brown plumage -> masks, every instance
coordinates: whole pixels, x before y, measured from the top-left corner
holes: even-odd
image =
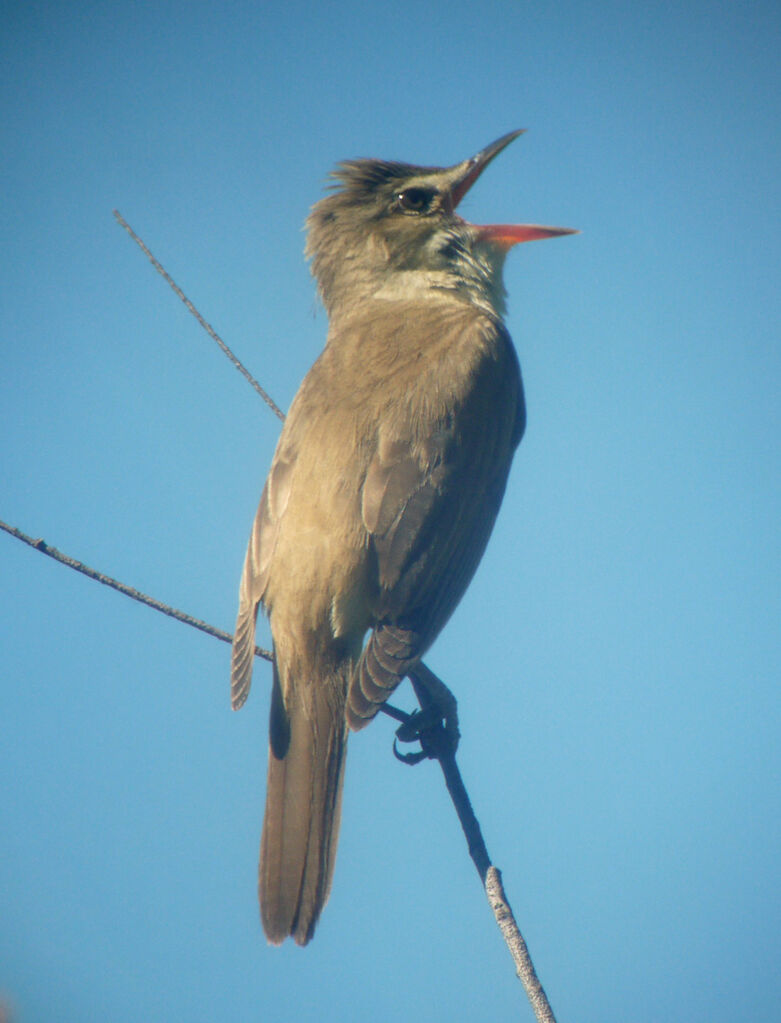
[[[520,241],[569,232],[554,228],[469,225],[454,208],[488,162],[516,136],[516,131],[470,159],[448,169],[364,160],[339,165],[335,190],[312,208],[307,248],[331,324],[326,347],[302,383],[283,428],[249,542],[242,579],[232,665],[232,703],[242,706],[250,688],[256,615],[261,604],[269,616],[274,644],[268,781],[260,863],[260,901],[264,930],[274,944],[291,935],[299,945],[309,941],[331,886],[339,825],[347,730],[362,728],[433,642],[463,594],[485,549],[501,502],[512,457],[524,429],[523,391],[516,354],[503,323],[502,263],[508,247]]]

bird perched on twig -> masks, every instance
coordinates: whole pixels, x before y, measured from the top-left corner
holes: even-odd
[[[232,705],[238,709],[247,698],[251,679],[258,607],[269,615],[274,647],[268,779],[259,876],[262,923],[269,941],[280,944],[289,934],[301,945],[309,942],[331,886],[337,841],[348,729],[364,727],[408,672],[414,669],[459,602],[484,552],[503,496],[511,461],[526,424],[518,358],[503,322],[502,266],[508,250],[516,243],[570,233],[567,229],[525,225],[470,225],[455,212],[461,200],[491,160],[521,133],[512,131],[464,162],[445,168],[364,159],[342,162],[334,172],[335,188],[311,209],[306,250],[330,321],[326,347],[300,386],[282,430],[250,537],[242,579],[232,661]]]

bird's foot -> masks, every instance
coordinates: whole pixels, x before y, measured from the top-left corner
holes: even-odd
[[[458,726],[457,701],[445,684],[421,662],[411,671],[409,676],[421,706],[420,710],[406,716],[397,730],[394,742],[394,755],[402,762],[412,766],[426,759],[438,759],[455,753],[460,737]],[[420,742],[420,750],[404,754],[398,750],[398,742],[405,743]]]

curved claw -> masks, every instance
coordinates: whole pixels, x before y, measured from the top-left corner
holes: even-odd
[[[442,716],[433,705],[411,714],[405,722],[397,729],[394,741],[394,755],[402,762],[412,766],[426,759],[440,759],[446,755],[455,753],[457,741],[453,742],[453,737]],[[398,751],[398,742],[410,743],[418,741],[422,749],[413,753],[403,754]]]
[[[405,719],[396,730],[393,747],[394,756],[401,762],[409,766],[413,766],[426,759],[435,757],[430,748],[430,743],[425,740],[434,728],[441,727],[441,717],[430,707],[426,711],[418,710],[407,715]],[[421,742],[421,748],[418,752],[401,753],[398,748],[399,742],[408,743]]]
[[[402,753],[398,750],[398,739],[394,737],[393,752],[396,759],[408,766],[415,766],[423,760],[428,758],[429,755],[422,749],[416,752]]]

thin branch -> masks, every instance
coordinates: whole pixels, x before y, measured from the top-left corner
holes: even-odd
[[[456,761],[456,744],[452,730],[441,716],[418,735],[423,753],[413,755],[407,762],[414,763],[423,755],[439,762],[451,800],[459,818],[471,858],[481,879],[490,906],[516,967],[516,973],[521,981],[538,1023],[557,1023],[544,990],[538,978],[526,944],[505,894],[500,872],[491,862],[480,827]],[[421,662],[409,676],[424,716],[430,708],[442,706],[443,699],[447,708],[446,715],[454,713],[455,699],[442,681]],[[407,717],[405,725],[414,724],[414,715]]]
[[[470,856],[474,862],[496,921],[515,963],[517,974],[522,983],[538,1023],[557,1023],[503,889],[500,871],[491,863],[478,821],[475,815],[455,758],[457,739],[457,720],[455,716],[449,726],[438,721],[419,735],[424,755],[438,760],[466,839]],[[36,540],[0,521],[0,528],[50,557],[134,599],[226,642],[233,642],[230,634],[168,606],[59,552],[40,539]],[[203,317],[116,209],[114,216],[201,325],[277,416],[284,421],[284,414]],[[421,662],[410,677],[422,708],[430,707],[431,697],[425,683],[434,681],[449,693],[446,686]],[[410,716],[387,704],[380,709],[396,720],[409,725]],[[272,661],[272,653],[256,646],[255,655]],[[451,695],[455,715],[455,700]],[[408,762],[417,761],[414,755]]]
[[[522,983],[538,1023],[557,1023],[536,973],[526,945],[505,895],[499,870],[491,864],[483,836],[456,761],[453,734],[439,720],[418,736],[426,756],[439,762],[447,787],[467,841],[468,851],[476,867],[495,918],[516,966],[516,972]],[[161,602],[96,570],[48,545],[43,539],[36,539],[0,520],[0,529],[54,560],[155,610],[228,643],[232,643],[233,635]],[[447,687],[421,662],[410,677],[423,711],[432,705],[431,680],[448,693]],[[386,703],[380,710],[405,725],[410,723],[411,716]],[[256,646],[255,655],[272,661],[272,652]]]
[[[544,990],[538,978],[525,942],[519,929],[504,891],[500,871],[494,866],[489,866],[485,882],[485,891],[504,939],[516,965],[516,972],[522,983],[538,1023],[556,1023],[554,1015]]]
[[[143,241],[133,230],[118,211],[114,209],[113,214],[117,221],[127,232],[133,240],[141,249],[157,272],[161,275],[199,323],[251,385],[264,401],[280,420],[284,420],[285,415],[255,378],[251,374],[212,327],[204,318],[162,265],[155,257]]]
[[[233,635],[161,602],[138,590],[98,571],[50,546],[42,539],[33,538],[7,523],[0,521],[0,528],[4,531],[51,558],[81,573],[91,579],[116,590],[121,593],[168,616],[228,643],[232,643]],[[255,655],[271,661],[272,653],[256,645]]]

